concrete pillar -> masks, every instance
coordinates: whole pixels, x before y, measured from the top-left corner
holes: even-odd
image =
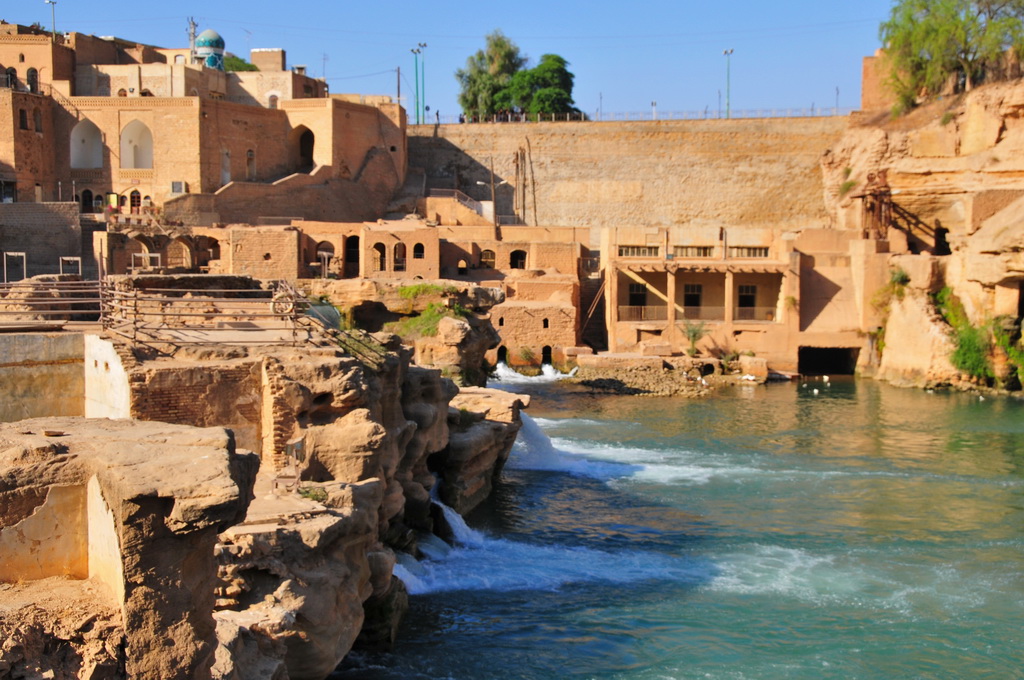
[[[673,270],[667,270],[667,292],[668,302],[667,319],[669,328],[673,330],[677,319],[677,300],[676,293],[677,287],[676,272]]]
[[[610,264],[605,267],[606,278],[605,297],[605,310],[607,326],[608,348],[611,353],[617,351],[617,326],[619,321],[618,310],[618,281],[619,277],[617,268]]]
[[[735,319],[735,293],[734,274],[730,269],[725,272],[725,300],[724,319],[726,323],[731,324]]]

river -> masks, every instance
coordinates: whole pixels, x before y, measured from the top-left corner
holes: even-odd
[[[966,394],[904,390],[855,379],[730,388],[704,400],[592,396],[550,379],[509,386],[534,396],[530,414],[492,501],[469,517],[456,547],[428,544],[431,559],[418,564],[405,562],[396,569],[411,589],[411,609],[394,653],[352,656],[337,679],[621,678],[626,679],[1024,678],[1024,403]]]

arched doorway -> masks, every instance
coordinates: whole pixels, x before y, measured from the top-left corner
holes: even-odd
[[[133,214],[139,214],[141,211],[141,207],[142,199],[141,194],[138,190],[134,190],[129,194],[130,206],[130,212]]]
[[[153,136],[147,125],[138,120],[133,120],[124,127],[121,134],[120,142],[121,168],[130,169],[153,169]]]
[[[344,272],[343,274],[345,278],[354,278],[359,276],[360,270],[360,240],[359,236],[352,235],[345,238],[344,255]]]
[[[330,267],[331,262],[334,258],[335,254],[335,247],[330,241],[322,241],[316,245],[316,261],[319,263],[322,277],[327,277]]]
[[[502,363],[507,364],[507,360],[508,350],[506,346],[499,346],[497,353],[497,359],[498,363]]]
[[[94,202],[93,193],[88,189],[84,189],[81,195],[81,209],[83,213],[92,213],[94,210]]]
[[[70,167],[74,169],[94,169],[103,167],[103,145],[101,132],[97,126],[89,120],[82,120],[74,126],[71,132],[70,141]]]
[[[184,238],[180,237],[171,241],[166,248],[166,266],[173,268],[178,268],[188,270],[193,269],[193,253],[190,245]]]
[[[515,269],[526,269],[527,253],[523,250],[513,250],[510,256],[510,268]]]
[[[544,346],[542,349],[542,364],[552,364],[552,350],[551,346]]]
[[[300,125],[291,132],[290,141],[293,165],[296,172],[303,172],[307,173],[313,170],[314,166],[314,159],[315,137],[313,132],[304,126]]]
[[[384,243],[377,243],[373,245],[374,255],[374,259],[373,263],[374,267],[374,271],[381,272],[386,270],[386,249]]]
[[[37,69],[30,67],[26,73],[26,84],[30,92],[34,94],[38,93],[39,88],[38,73]]]
[[[17,70],[13,67],[9,67],[6,71],[6,86],[10,88],[15,88],[18,81]]]
[[[396,243],[393,248],[394,260],[394,270],[397,272],[402,272],[406,271],[406,247],[404,243]]]
[[[464,276],[468,274],[468,264],[464,258],[458,261],[457,270],[458,276]]]
[[[425,259],[425,249],[423,243],[415,243],[413,249],[413,259]]]
[[[493,269],[495,265],[495,251],[487,249],[480,252],[480,266],[483,268]]]

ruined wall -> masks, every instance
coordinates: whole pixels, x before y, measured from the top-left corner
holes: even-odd
[[[67,333],[20,333],[16,334],[0,334],[0,423],[41,416],[84,415],[83,335]]]
[[[82,243],[77,204],[73,203],[0,203],[0,251],[26,252],[28,276],[57,273],[59,269],[59,258],[63,256],[82,256]],[[10,280],[15,281],[21,278],[21,264],[20,259],[8,259],[8,275]]]
[[[84,416],[91,418],[131,418],[131,400],[128,376],[122,355],[111,341],[96,335],[86,334],[84,338],[84,371],[85,393]],[[126,349],[121,346],[121,353]]]
[[[490,200],[490,161],[493,156],[496,180],[510,182],[498,196],[497,214],[512,214],[515,190],[514,156],[520,148],[528,149],[526,177],[536,179],[527,188],[528,223],[567,226],[708,224],[794,228],[828,222],[821,202],[821,174],[817,170],[820,153],[838,139],[847,125],[847,118],[635,122],[631,123],[555,123],[439,126],[425,126],[409,129],[410,166],[428,168],[428,181],[435,186],[458,184],[457,188],[478,200]],[[536,219],[534,215],[533,189],[536,193]]]

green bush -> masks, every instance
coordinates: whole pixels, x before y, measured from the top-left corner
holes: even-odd
[[[852,178],[841,183],[839,187],[838,192],[839,197],[843,197],[856,186],[858,182]]]
[[[440,303],[430,303],[422,313],[387,325],[387,330],[401,336],[404,340],[408,341],[423,337],[432,337],[437,334],[438,324],[443,317],[466,318],[469,314],[469,310],[457,304],[450,308]]]
[[[989,330],[987,325],[975,327],[970,321],[965,309],[960,301],[949,287],[945,287],[935,296],[935,303],[943,317],[952,328],[951,337],[955,347],[949,358],[953,366],[975,378],[987,380],[994,376],[989,358],[991,350],[991,342]]]
[[[398,289],[399,296],[408,300],[413,300],[423,295],[452,295],[458,292],[456,286],[448,285],[443,286],[439,284],[425,283],[407,286],[403,286]]]

